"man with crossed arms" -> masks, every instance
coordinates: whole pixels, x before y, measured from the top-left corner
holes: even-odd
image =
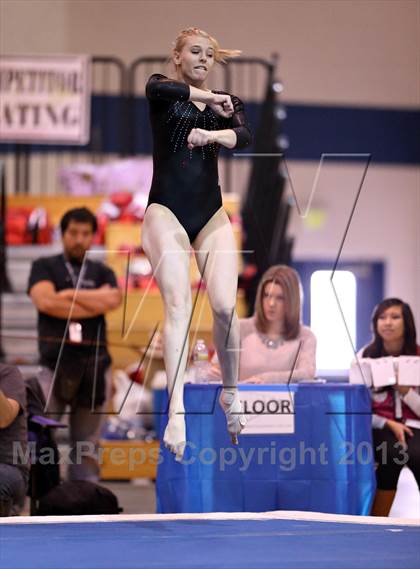
[[[70,405],[70,439],[71,447],[68,479],[98,481],[99,475],[96,453],[110,380],[110,369],[111,359],[106,346],[106,324],[104,314],[118,307],[121,301],[121,295],[114,272],[102,263],[94,260],[88,253],[97,229],[97,221],[92,212],[85,208],[76,208],[66,212],[60,222],[63,247],[63,253],[34,261],[29,278],[28,292],[38,311],[38,341],[42,371],[39,378],[47,400],[46,413],[59,418]]]

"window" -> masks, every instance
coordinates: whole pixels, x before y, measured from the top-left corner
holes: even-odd
[[[320,270],[313,273],[311,277],[310,290],[311,305],[310,326],[317,338],[317,370],[347,370],[354,355],[353,348],[356,344],[356,277],[351,271],[336,271],[331,281],[331,271]]]

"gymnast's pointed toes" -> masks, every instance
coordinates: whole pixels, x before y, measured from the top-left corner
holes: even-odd
[[[175,446],[174,451],[173,451],[175,455],[175,459],[177,462],[181,462],[183,458],[185,450],[186,444],[186,442],[184,441]]]

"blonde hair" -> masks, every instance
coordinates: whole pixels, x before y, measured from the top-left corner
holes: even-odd
[[[301,323],[300,319],[301,313],[301,283],[297,272],[289,266],[283,265],[275,265],[268,269],[263,275],[258,285],[255,304],[255,323],[257,330],[263,333],[267,332],[268,322],[263,311],[263,295],[267,284],[272,283],[280,285],[282,289],[284,297],[284,337],[288,340],[296,338],[299,335]]]
[[[224,49],[220,48],[218,41],[206,32],[198,28],[191,27],[183,30],[179,33],[174,43],[173,51],[180,53],[184,46],[188,37],[195,36],[200,36],[209,40],[214,49],[214,57],[216,62],[225,64],[228,59],[240,56],[242,52],[240,50]]]

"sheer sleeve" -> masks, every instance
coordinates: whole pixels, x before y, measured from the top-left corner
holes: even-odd
[[[190,96],[190,87],[185,83],[168,78],[161,74],[153,74],[149,79],[146,85],[146,97],[152,101],[157,101],[161,100],[166,101],[188,101]]]
[[[237,137],[237,141],[235,147],[239,149],[244,148],[251,144],[252,140],[252,136],[244,109],[244,105],[242,101],[237,97],[232,95],[231,98],[233,105],[234,109],[234,113],[230,120],[231,120],[231,128],[235,133]]]
[[[239,149],[244,148],[251,144],[252,140],[252,136],[245,112],[243,102],[236,96],[223,91],[214,91],[212,93],[230,95],[234,109],[234,113],[230,119],[228,119],[226,128],[233,130],[235,132],[237,139],[235,148]]]

